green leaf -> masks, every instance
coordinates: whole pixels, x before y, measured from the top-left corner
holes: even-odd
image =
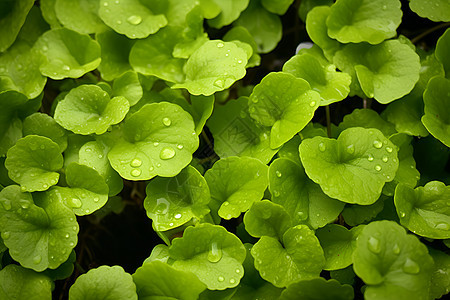
[[[354,203],[364,205],[370,205],[378,199],[385,183],[393,180],[399,164],[395,145],[390,141],[377,129],[366,129],[359,127],[345,129],[339,136],[337,140],[319,137],[304,140],[299,147],[300,157],[308,177],[320,185],[325,194],[331,197],[347,203]]]
[[[247,63],[247,53],[233,42],[223,42],[219,40],[212,40],[205,43],[191,55],[187,62],[185,67],[186,79],[184,83],[175,84],[172,88],[186,88],[192,95],[203,95],[207,96],[219,91],[227,89],[236,81],[244,77],[246,72],[245,67]],[[206,64],[209,67],[205,68]]]
[[[78,159],[76,161],[93,169],[97,171],[104,179],[109,188],[108,196],[113,196],[117,194],[122,190],[123,186],[123,180],[120,176],[111,166],[107,157],[107,155],[111,148],[106,145],[106,144],[99,141],[91,141],[86,143],[81,147],[79,148]]]
[[[141,39],[157,32],[161,28],[167,25],[167,19],[162,13],[160,6],[161,1],[157,1],[121,0],[118,2],[114,0],[101,0],[100,2],[99,15],[103,22],[117,32],[125,35],[129,38],[136,39]]]
[[[134,105],[142,98],[143,94],[143,90],[139,80],[138,73],[131,71],[127,71],[119,77],[114,80],[112,88],[113,88],[113,96],[121,96],[125,97],[128,101],[130,106]]]
[[[430,284],[430,279],[433,269],[433,261],[428,253],[427,249],[415,236],[407,234],[404,228],[392,221],[378,221],[371,223],[363,228],[356,243],[357,245],[354,253],[353,260],[355,273],[367,284],[364,294],[365,299],[386,299],[390,298],[401,299],[428,299],[428,292]]]
[[[86,273],[79,276],[75,282],[71,287],[69,291],[69,298],[72,300],[89,300],[102,299],[115,300],[124,299],[137,300],[138,298],[136,292],[136,286],[131,275],[125,272],[121,266],[101,266],[90,270]]]
[[[185,167],[189,164],[192,159],[192,153],[197,149],[199,141],[196,133],[194,130],[194,123],[191,116],[177,105],[165,102],[148,104],[143,107],[124,121],[122,128],[123,137],[117,140],[114,146],[108,154],[108,158],[112,166],[123,178],[131,180],[145,180],[153,178],[157,175],[165,177],[171,177],[176,175]]]
[[[34,113],[26,118],[23,122],[23,132],[24,136],[33,135],[38,135],[50,138],[53,141],[59,145],[61,153],[67,148],[67,132],[63,128],[59,126],[53,118],[45,114],[41,113]]]
[[[259,202],[255,202],[250,209],[244,214],[244,222],[246,231],[252,236],[257,237],[267,236],[282,239],[283,235],[292,225],[290,216],[282,206],[267,200],[264,200]]]
[[[342,284],[346,284],[353,285],[355,281],[355,278],[356,274],[354,273],[352,265],[348,267],[343,269],[330,271],[330,277],[337,280]]]
[[[62,168],[63,164],[63,158],[59,146],[48,138],[35,135],[30,135],[17,141],[16,145],[9,149],[5,163],[10,178],[21,185],[22,191],[42,191],[46,190],[51,186],[57,184],[59,177],[58,170]]]
[[[11,257],[25,267],[39,272],[49,268],[54,269],[66,261],[71,251],[75,246],[77,242],[77,235],[79,228],[73,212],[68,208],[59,200],[58,195],[51,190],[47,192],[34,194],[21,192],[20,187],[15,185],[11,185],[0,191],[0,220],[1,236],[6,246],[9,248]]]
[[[396,0],[341,0],[330,7],[330,14],[326,22],[328,29],[328,33],[330,37],[336,39],[342,43],[354,43],[367,42],[371,44],[378,44],[385,40],[396,36],[396,28],[400,25],[402,14],[400,1]]]
[[[169,248],[167,245],[163,244],[158,244],[153,248],[151,254],[143,263],[144,266],[146,263],[150,263],[154,261],[160,261],[166,264],[169,260]]]
[[[230,24],[238,18],[242,11],[246,9],[249,3],[249,0],[212,0],[220,8],[221,12],[215,18],[208,20],[208,24],[212,27],[216,28],[220,28]]]
[[[193,166],[188,166],[175,177],[165,178],[159,177],[155,178],[147,185],[146,192],[147,197],[144,200],[144,207],[147,212],[148,217],[152,219],[154,227],[159,231],[164,231],[172,229],[188,222],[193,218],[200,219],[209,212],[208,204],[210,200],[210,195],[208,186],[202,175]]]
[[[138,297],[143,300],[158,299],[197,299],[200,293],[204,291],[206,287],[193,273],[177,270],[162,262],[158,261],[154,261],[146,264],[137,269],[133,275],[133,279],[136,285]]]
[[[70,252],[69,258],[57,268],[55,269],[47,269],[43,272],[41,273],[46,275],[51,278],[50,279],[54,281],[69,278],[72,274],[74,270],[74,263],[76,262],[76,258],[75,249]]]
[[[129,61],[129,54],[134,44],[134,42],[122,35],[118,34],[111,30],[110,30],[97,34],[96,37],[97,41],[101,47],[101,62],[98,68],[104,80],[111,81],[131,69]]]
[[[385,199],[387,196],[382,195],[376,202],[370,205],[356,205],[358,204],[349,205],[348,203],[342,212],[342,215],[345,221],[345,223],[351,226],[354,226],[365,223],[373,219],[383,210],[384,206]]]
[[[67,206],[72,209],[75,214],[81,216],[92,213],[104,206],[108,199],[108,186],[105,182],[105,179],[95,170],[85,165],[75,163],[71,163],[66,168],[66,181],[70,188],[64,187],[56,187],[54,190]]]
[[[299,165],[301,165],[301,163],[298,149],[303,137],[303,133],[304,131],[308,131],[313,125],[313,123],[309,123],[298,135],[296,135],[289,141],[282,146],[278,152],[278,157],[281,158],[285,158],[289,159],[293,161]],[[325,132],[323,136],[327,136]],[[270,185],[270,177],[269,179],[269,187]]]
[[[389,137],[396,133],[394,126],[390,123],[381,118],[376,111],[369,109],[355,109],[349,114],[345,115],[342,122],[338,125],[339,133],[346,129],[354,127],[372,128],[376,128],[382,132],[384,136]]]
[[[232,218],[236,218],[243,212],[247,211],[251,207],[253,203],[262,199],[268,184],[267,173],[268,167],[258,160],[250,157],[230,157],[220,160],[215,163],[212,168],[205,173],[205,178],[210,188],[211,198],[210,207],[213,212],[217,211],[220,217],[228,220]]]
[[[253,50],[252,56],[248,59],[247,68],[256,66],[260,65],[261,58],[258,52],[258,47],[253,37],[245,27],[239,26],[235,26],[225,34],[223,38],[224,41],[232,41],[234,42],[239,41],[247,44],[251,46]]]
[[[323,106],[340,101],[347,97],[350,90],[351,77],[347,73],[337,72],[335,66],[328,63],[325,58],[307,53],[295,55],[284,64],[283,68],[283,72],[292,73],[295,77],[305,79],[310,84],[311,88],[320,93],[320,105]]]
[[[271,149],[269,137],[270,129],[256,123],[248,114],[248,97],[241,97],[236,100],[231,100],[222,106],[216,106],[211,117],[207,122],[208,129],[212,132],[214,139],[214,151],[222,158],[226,158],[232,156],[247,156],[259,159],[264,163],[268,163],[276,153],[278,149]]]
[[[297,163],[287,158],[278,158],[270,164],[269,173],[269,189],[272,195],[272,201],[283,206],[291,217],[294,224],[306,224],[313,228],[317,228],[322,227],[336,219],[344,206],[343,202],[333,199],[324,194],[318,185],[310,180],[306,175],[304,169]]]
[[[298,8],[298,14],[301,20],[305,23],[306,23],[307,17],[314,8],[318,6],[330,6],[335,2],[332,0],[302,0]]]
[[[430,255],[431,255],[435,263],[434,271],[431,278],[430,297],[432,299],[438,299],[444,295],[448,294],[450,290],[450,256],[443,252],[432,249],[434,248],[429,248]]]
[[[413,88],[419,77],[420,64],[418,55],[407,45],[402,43],[398,40],[389,40],[377,45],[359,44],[350,44],[346,46],[341,50],[337,51],[333,59],[334,63],[338,68],[351,75],[353,82],[352,90],[362,97],[366,96],[375,99],[382,104],[386,104],[402,97],[409,93]],[[359,85],[364,94],[360,95],[358,91]]]
[[[243,269],[242,264],[245,258],[246,254],[244,246],[236,236],[228,232],[223,227],[206,223],[191,227],[186,227],[182,238],[177,238],[172,241],[172,245],[169,249],[170,257],[175,260],[173,267],[180,270],[192,272],[211,290],[221,290],[236,287],[243,275]]]
[[[65,151],[64,152],[64,166],[67,167],[70,163],[74,162],[78,163],[79,161],[79,151],[82,146],[88,142],[92,141],[95,139],[93,137],[89,136],[78,135],[70,133],[68,135],[68,145]]]
[[[62,26],[59,22],[56,16],[55,7],[56,0],[41,0],[40,3],[40,7],[42,11],[42,15],[45,20],[48,24],[50,24],[51,28],[59,28]]]
[[[12,91],[6,91],[4,92],[0,92],[0,104],[2,108],[0,111],[0,156],[4,156],[7,152],[10,147],[14,146],[17,141],[22,137],[22,123],[19,117],[19,111],[22,107],[26,105],[27,99],[24,95],[18,92]]]
[[[328,280],[328,281],[323,278],[316,278],[308,280],[304,280],[291,284],[281,295],[280,300],[301,299],[307,300],[320,299],[325,299],[348,300],[354,299],[354,292],[351,286],[346,284],[342,285],[337,281],[333,279]]]
[[[34,0],[27,0],[23,1],[4,1],[0,5],[0,53],[5,51],[10,46],[13,44],[21,28],[25,22],[28,13],[34,4]]]
[[[260,1],[250,1],[250,2],[246,10],[242,12],[240,16],[233,25],[245,27],[253,37],[258,47],[258,52],[263,53],[267,53],[271,51],[275,48],[282,37],[282,26],[280,18],[276,15],[269,12],[263,7]]]
[[[99,1],[81,0],[56,0],[54,7],[57,19],[67,28],[85,34],[90,34],[100,32],[106,29],[105,24],[100,19],[98,15],[99,5]]]
[[[418,235],[431,238],[440,239],[445,239],[450,238],[450,209],[448,205],[448,200],[450,196],[450,187],[439,181],[428,182],[424,187],[419,187],[414,189],[404,184],[399,184],[396,189],[394,199],[397,212],[400,217],[401,224]]]
[[[450,60],[447,54],[449,54],[448,53],[450,49],[450,29],[447,29],[444,33],[438,40],[436,44],[435,55],[439,62],[441,62],[445,71],[446,77],[450,79]]]
[[[264,126],[271,126],[270,141],[270,145],[272,149],[278,148],[293,137],[296,133],[303,129],[312,118],[315,111],[319,106],[320,96],[317,92],[311,90],[308,82],[303,79],[297,78],[291,74],[278,72],[278,73],[273,72],[264,77],[262,81],[254,88],[249,100],[249,109],[251,117]]]
[[[0,272],[0,299],[33,299],[52,300],[52,281],[46,276],[29,269],[24,268],[18,265],[10,264],[3,268]]]
[[[427,18],[435,22],[450,22],[450,16],[448,12],[450,11],[450,2],[443,0],[410,0],[409,5],[410,9],[421,17],[423,18]]]
[[[145,39],[137,41],[132,48],[130,54],[130,63],[134,70],[145,75],[152,75],[164,80],[172,82],[182,82],[184,79],[184,75],[183,68],[186,62],[186,59],[177,58],[173,57],[172,53],[176,44],[182,39],[182,29],[179,27],[171,27],[169,26],[150,36]]]
[[[280,15],[284,15],[290,6],[294,1],[295,0],[262,0],[261,3],[265,9],[267,9],[269,12],[274,13]]]
[[[271,283],[277,287],[285,287],[296,281],[318,277],[321,270],[325,262],[323,251],[313,231],[309,229],[306,225],[298,225],[286,231],[283,236],[282,245],[276,238],[264,236],[253,246],[251,253],[255,260],[255,267],[259,272],[262,278]]]
[[[319,240],[324,252],[326,261],[324,268],[326,270],[336,270],[345,268],[352,264],[352,256],[353,252],[356,247],[356,240],[363,226],[354,227],[350,230],[348,230],[343,226],[335,224],[329,224],[324,227],[317,230],[316,235]]]
[[[425,104],[424,108],[425,114],[422,118],[422,122],[430,133],[448,147],[450,147],[450,80],[442,77],[434,77],[429,82],[427,88],[424,93],[423,99]]]
[[[89,35],[79,33],[65,28],[50,30],[41,35],[34,46],[39,52],[43,55],[44,59],[40,66],[40,70],[42,74],[56,80],[67,78],[77,78],[97,68],[101,61],[100,54],[100,47],[98,43],[90,38]]]
[[[122,121],[129,109],[129,103],[125,97],[120,96],[110,99],[109,95],[99,87],[94,85],[82,85],[73,89],[67,94],[63,100],[58,103],[55,112],[55,119],[62,127],[75,133],[81,134],[85,135],[95,133],[99,135],[105,133],[109,127]]]

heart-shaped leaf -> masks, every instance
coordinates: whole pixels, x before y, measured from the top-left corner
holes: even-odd
[[[59,125],[56,122],[53,118],[46,114],[40,113],[36,113],[29,116],[24,120],[23,125],[23,133],[25,136],[30,135],[37,135],[50,138],[53,141],[59,145],[61,153],[67,148],[67,132]]]

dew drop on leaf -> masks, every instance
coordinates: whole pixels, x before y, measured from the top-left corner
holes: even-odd
[[[70,66],[66,65],[65,64],[62,68],[63,70],[68,71],[70,70]]]
[[[386,147],[386,151],[389,153],[390,153],[394,150],[390,147]]]
[[[277,170],[276,172],[276,176],[279,177],[283,176],[282,175],[282,173],[281,172]]]
[[[210,249],[207,256],[208,261],[215,263],[221,260],[222,256],[222,250],[219,248],[217,243],[216,242],[212,242],[210,246]]]
[[[30,207],[30,202],[27,200],[20,200],[20,206],[24,209],[26,209]]]
[[[407,258],[402,268],[405,273],[411,274],[415,274],[419,273],[420,269],[420,266],[414,261],[409,258]]]
[[[42,260],[42,257],[40,255],[36,255],[33,259],[33,263],[35,264],[39,264]]]
[[[177,214],[173,217],[176,219],[179,219],[183,216],[181,214]]]
[[[1,236],[3,240],[7,240],[10,236],[10,232],[6,231],[2,232],[1,231]]]
[[[66,233],[65,238],[69,238],[70,237],[69,233]]]
[[[317,104],[316,103],[315,101],[311,101],[309,105],[311,106],[309,107],[313,107]]]
[[[98,197],[94,197],[93,201],[96,202],[100,201],[99,200],[99,198]]]
[[[9,210],[12,208],[11,203],[11,201],[9,200],[4,200],[2,203],[3,208],[8,211]]]
[[[217,43],[217,47],[220,48],[224,47],[224,44],[222,42],[218,42],[220,43]]]
[[[320,151],[323,152],[326,150],[326,147],[324,143],[320,143],[318,146]]]
[[[373,146],[378,149],[379,149],[383,146],[382,142],[381,142],[377,140],[376,139],[373,143]]]
[[[235,279],[230,279],[229,283],[230,281],[230,284],[234,284],[236,282]]]
[[[378,239],[374,237],[370,237],[368,241],[368,245],[367,245],[369,250],[375,254],[379,254],[381,251],[381,245]]]
[[[159,142],[154,142],[153,144],[155,147],[159,145]]]
[[[435,225],[435,229],[444,230],[449,230],[449,224],[445,223],[439,223]]]
[[[223,282],[224,281],[224,277],[223,276],[219,276],[218,279],[219,282]]]
[[[388,157],[387,156],[383,156],[382,159],[382,161],[386,163],[387,161],[388,163]]]
[[[279,197],[280,196],[280,192],[276,190],[273,191],[273,196],[275,197]]]
[[[77,198],[71,198],[73,199],[69,200],[69,203],[68,203],[70,207],[75,208],[80,208],[82,206],[82,202]]]
[[[142,18],[141,16],[131,15],[131,16],[127,18],[127,22],[133,25],[137,25],[141,23],[142,22]]]
[[[141,170],[139,169],[134,169],[131,171],[131,175],[135,177],[137,177],[141,175]]]
[[[140,167],[142,165],[142,161],[141,160],[136,158],[137,159],[133,159],[130,164],[131,167]]]
[[[184,146],[180,144],[178,146],[177,144],[177,148],[180,150],[183,149]]]
[[[382,169],[380,165],[376,165],[375,168],[376,171],[381,171],[381,169]]]
[[[164,125],[167,126],[167,127],[171,125],[171,120],[169,118],[165,117],[164,117],[162,122],[163,122]]]
[[[213,85],[217,87],[222,88],[224,87],[224,81],[220,79],[216,79],[218,80],[214,81]]]
[[[235,271],[236,273],[240,273],[240,269],[236,269]]]
[[[347,147],[347,151],[349,154],[353,154],[355,152],[355,148],[353,144],[352,144],[348,146]]]
[[[401,249],[400,248],[398,245],[399,244],[394,244],[393,248],[392,249],[393,253],[397,255],[399,254]]]
[[[166,147],[162,149],[160,153],[160,158],[164,160],[167,160],[173,158],[175,155],[175,150],[173,148],[169,147]]]
[[[167,214],[170,204],[167,199],[163,198],[159,198],[158,200],[157,198],[157,204],[155,209],[157,214]]]

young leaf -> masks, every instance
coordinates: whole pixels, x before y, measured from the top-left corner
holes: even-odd
[[[187,227],[184,232],[183,237],[174,239],[169,250],[170,257],[175,260],[173,267],[180,270],[192,272],[211,290],[221,290],[236,287],[243,275],[243,269],[242,264],[246,256],[246,252],[243,244],[236,236],[226,231],[224,227],[205,223],[192,227]]]
[[[298,282],[291,284],[288,288],[284,290],[279,299],[282,300],[309,299],[326,299],[345,300],[349,300],[354,299],[354,292],[351,286],[346,284],[342,285],[337,281],[333,279],[328,280],[328,281],[323,278],[316,278],[308,280],[302,280]]]
[[[282,239],[283,235],[292,225],[291,218],[282,206],[267,200],[262,200],[264,201],[254,203],[250,209],[244,214],[244,222],[246,231],[252,236],[257,237],[267,236]]]
[[[450,238],[450,208],[448,205],[448,200],[450,196],[450,187],[439,181],[428,182],[424,187],[419,187],[414,189],[404,184],[400,184],[396,187],[394,200],[398,215],[399,215],[401,224],[413,232],[421,236],[438,239],[445,239]]]
[[[396,133],[394,126],[390,123],[381,118],[376,111],[369,109],[354,109],[352,113],[345,115],[342,122],[338,125],[338,129],[339,133],[346,129],[354,127],[372,128],[376,128],[382,132],[384,136],[389,137]]]
[[[154,223],[154,227],[159,231],[166,231],[182,225],[194,218],[200,219],[209,212],[208,204],[210,200],[210,195],[208,186],[202,175],[193,166],[188,166],[174,177],[166,178],[159,177],[155,178],[147,185],[146,192],[147,196],[144,201],[144,207],[147,212],[148,217],[152,219]]]
[[[316,92],[311,90],[308,82],[304,80],[287,73],[273,72],[264,77],[262,81],[254,88],[249,100],[249,108],[250,116],[262,125],[271,127],[270,141],[270,145],[272,149],[278,148],[293,137],[296,133],[303,129],[312,118],[316,109],[318,108],[320,100],[320,95]]]
[[[363,228],[356,243],[356,248],[353,257],[354,268],[355,272],[367,285],[364,293],[365,299],[385,299],[393,297],[400,299],[428,299],[428,293],[433,266],[433,261],[426,248],[415,236],[407,234],[404,228],[392,221],[379,221],[371,223]]]
[[[436,44],[435,54],[437,59],[441,62],[445,71],[446,77],[446,78],[450,79],[450,60],[447,54],[449,54],[448,53],[450,49],[450,29],[447,29],[444,33],[438,40]]]
[[[95,133],[99,135],[105,133],[109,126],[116,124],[122,121],[129,109],[130,104],[125,97],[120,96],[110,99],[109,95],[99,87],[94,85],[82,85],[73,89],[67,94],[63,100],[58,103],[55,112],[55,120],[63,127],[76,133],[85,135]]]
[[[50,30],[41,35],[34,46],[45,58],[39,69],[42,74],[56,80],[67,78],[77,78],[97,68],[101,61],[100,54],[100,48],[99,44],[88,36],[65,28]]]
[[[302,0],[298,8],[298,14],[301,20],[305,23],[306,23],[307,17],[312,10],[316,7],[321,6],[330,6],[335,3],[334,2],[333,0]]]
[[[42,191],[47,190],[51,185],[56,185],[59,179],[59,174],[56,172],[63,167],[63,158],[59,146],[48,138],[35,135],[29,135],[17,141],[16,145],[9,149],[5,163],[10,178],[21,185],[22,191]]]
[[[225,42],[218,40],[213,40],[207,42],[194,52],[188,60],[185,67],[186,79],[184,83],[176,84],[172,88],[186,88],[192,95],[199,95],[201,94],[206,96],[211,95],[216,92],[224,90],[228,88],[236,81],[244,77],[246,72],[245,67],[247,63],[247,53],[233,42]],[[205,68],[206,64],[209,67]]]
[[[450,16],[448,12],[450,11],[450,3],[445,0],[410,0],[409,5],[410,9],[414,12],[418,14],[420,17],[427,18],[435,22],[450,22]]]
[[[114,80],[112,88],[114,96],[122,96],[126,98],[131,106],[135,105],[143,96],[143,90],[139,80],[138,73],[131,71],[127,71],[119,77]]]
[[[45,20],[48,24],[50,24],[51,28],[58,28],[62,27],[62,26],[56,16],[55,7],[56,0],[41,0],[40,3],[40,7],[42,11],[42,15]]]
[[[243,11],[248,7],[249,0],[213,0],[218,7],[220,7],[221,11],[218,16],[212,19],[208,20],[208,24],[212,27],[217,28],[221,28],[225,26],[230,24],[238,18],[242,11]]]
[[[268,184],[267,173],[268,167],[258,160],[250,157],[230,157],[220,160],[215,163],[212,168],[205,173],[205,178],[209,186],[211,194],[211,198],[210,207],[214,213],[216,210],[219,216],[226,219],[237,218],[241,213],[246,211],[251,207],[253,203],[262,199]]]
[[[374,203],[379,197],[385,182],[392,181],[398,168],[398,162],[396,146],[391,142],[377,129],[366,129],[359,127],[345,129],[336,140],[319,137],[304,140],[299,146],[300,157],[308,177],[320,185],[325,194],[331,197],[347,203],[353,203],[367,205]]]
[[[261,3],[265,9],[267,9],[269,12],[274,13],[280,15],[284,15],[290,6],[294,1],[292,0],[262,0]]]
[[[90,34],[104,31],[107,28],[98,15],[99,5],[99,1],[81,0],[56,0],[54,8],[58,20],[65,27],[83,34]]]
[[[228,42],[229,41],[235,41],[233,42],[239,41],[247,44],[251,46],[253,50],[252,56],[248,59],[247,68],[248,68],[260,65],[261,58],[258,52],[258,47],[253,37],[245,27],[239,26],[235,26],[231,29],[224,35],[223,40]]]
[[[443,252],[429,248],[430,255],[431,255],[435,263],[435,267],[431,279],[430,298],[434,299],[438,299],[449,292],[450,288],[450,256]]]
[[[376,202],[370,205],[356,205],[358,204],[349,205],[348,203],[342,212],[342,216],[347,224],[351,226],[356,226],[367,222],[373,219],[382,211],[384,207],[384,203],[387,196],[382,195]]]
[[[214,137],[214,151],[222,158],[226,158],[232,156],[247,156],[259,159],[264,163],[268,163],[277,152],[277,149],[271,149],[269,137],[270,131],[268,128],[257,124],[248,114],[248,97],[241,97],[236,100],[231,100],[222,106],[216,106],[211,117],[207,122],[207,125]]]
[[[54,269],[66,261],[71,251],[75,246],[77,242],[77,235],[79,228],[73,212],[68,208],[59,200],[58,195],[51,190],[44,193],[38,193],[34,194],[21,192],[20,187],[15,185],[11,185],[0,191],[0,228],[2,228],[1,235],[5,245],[9,248],[11,257],[25,267],[39,272],[49,268]]]
[[[141,39],[157,32],[161,28],[167,25],[167,19],[162,13],[160,5],[166,1],[154,1],[122,0],[118,1],[112,0],[100,0],[100,7],[98,11],[99,15],[103,22],[117,32],[125,35],[129,38],[136,39]]]
[[[136,286],[131,275],[125,272],[121,266],[101,266],[90,270],[86,273],[79,276],[75,282],[71,287],[69,291],[69,298],[72,300],[88,300],[103,299],[118,300],[122,299],[137,300],[138,298],[136,291]]]
[[[21,28],[25,22],[27,14],[33,6],[34,2],[33,0],[26,0],[24,1],[10,1],[2,3],[1,7],[0,22],[0,53],[5,51],[10,46],[13,44]]]
[[[450,80],[442,77],[434,77],[429,82],[426,90],[425,90],[423,98],[425,106],[424,108],[425,114],[422,118],[422,122],[430,133],[448,147],[450,147]]]
[[[294,224],[306,224],[313,228],[317,228],[322,227],[335,220],[344,207],[344,203],[340,201],[333,199],[324,194],[318,185],[310,180],[306,175],[302,166],[287,158],[278,158],[270,164],[269,173],[269,189],[272,195],[272,201],[283,206],[291,217]]]
[[[45,114],[41,113],[34,113],[26,118],[23,122],[23,132],[24,136],[31,135],[37,135],[50,138],[53,141],[59,145],[61,153],[67,148],[67,132],[59,125],[56,122],[53,118]]]
[[[122,127],[122,137],[116,141],[114,146],[108,154],[108,158],[112,166],[123,178],[131,180],[145,180],[153,178],[157,175],[165,177],[171,177],[177,175],[183,168],[187,166],[192,159],[192,153],[197,149],[199,141],[196,133],[194,130],[194,123],[191,116],[177,105],[165,102],[146,105],[125,120]]]
[[[21,108],[26,105],[27,99],[24,95],[18,92],[14,91],[5,91],[0,93],[0,104],[2,108],[0,111],[0,156],[4,156],[7,152],[10,147],[14,146],[17,141],[22,137],[22,123],[18,115]]]
[[[31,299],[52,300],[52,283],[49,278],[41,273],[38,273],[32,270],[13,264],[11,264],[4,267],[0,272],[0,299]]]
[[[286,231],[283,236],[282,245],[276,238],[264,236],[253,246],[251,253],[255,260],[255,267],[259,272],[262,278],[268,281],[277,287],[285,287],[294,282],[304,279],[319,277],[319,274],[325,262],[323,251],[313,231],[309,229],[306,225],[298,225]]]
[[[402,14],[400,1],[396,0],[341,0],[330,7],[330,14],[326,22],[328,29],[328,33],[330,37],[336,39],[342,43],[354,43],[367,42],[371,44],[379,44],[384,40],[396,36],[396,28],[400,25]]]
[[[142,267],[138,268],[132,276],[135,283],[139,299],[153,299],[157,298],[178,299],[198,299],[200,293],[204,291],[207,287],[192,273],[174,269],[174,268],[169,265],[159,261],[152,261],[154,262],[145,263]]]
[[[319,240],[324,252],[326,261],[324,268],[326,270],[336,270],[345,268],[352,264],[352,256],[353,252],[356,247],[356,241],[359,234],[363,227],[363,226],[354,227],[350,230],[348,230],[343,226],[335,224],[329,224],[324,227],[317,230],[316,235]]]

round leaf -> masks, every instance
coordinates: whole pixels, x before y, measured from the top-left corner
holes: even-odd
[[[135,105],[143,96],[143,90],[141,85],[139,81],[138,75],[136,72],[128,71],[115,80],[113,84],[113,96],[122,96],[126,98],[131,106]]]
[[[177,105],[165,102],[155,103],[144,105],[140,110],[129,117],[124,122],[122,128],[123,137],[117,141],[111,150],[108,154],[108,158],[112,166],[123,178],[131,180],[145,180],[150,179],[157,175],[165,177],[171,177],[177,175],[183,168],[187,166],[192,159],[192,154],[197,148],[199,143],[197,134],[194,130],[194,123],[191,116]]]
[[[410,9],[417,14],[423,18],[427,18],[435,22],[450,22],[450,13],[449,15],[450,7],[450,3],[445,0],[410,0],[409,5]]]
[[[8,170],[9,177],[16,182],[20,184],[23,191],[42,191],[46,190],[51,186],[57,184],[60,175],[56,172],[63,167],[63,158],[59,146],[48,138],[34,135],[29,135],[19,140],[14,147],[9,149],[5,163],[5,166]]]
[[[211,290],[221,290],[236,287],[243,275],[243,269],[242,264],[246,255],[246,251],[244,246],[240,240],[234,235],[228,232],[223,227],[204,223],[194,227],[190,227],[186,228],[182,238],[177,238],[172,241],[172,245],[169,250],[170,257],[175,260],[173,267],[180,270],[192,272]]]
[[[212,0],[219,8],[220,6],[221,11],[218,16],[212,19],[208,20],[208,24],[212,27],[217,28],[221,28],[232,23],[233,21],[237,19],[242,11],[246,9],[249,2],[249,0]]]
[[[67,132],[63,128],[59,126],[53,118],[45,114],[41,113],[36,113],[29,116],[24,120],[23,125],[23,133],[25,136],[30,135],[38,135],[50,138],[53,141],[59,145],[61,153],[67,148]]]
[[[438,40],[436,44],[435,54],[437,59],[441,62],[444,68],[445,72],[447,78],[450,78],[450,60],[447,55],[450,49],[450,29],[447,29],[444,33]]]
[[[125,97],[120,96],[110,99],[109,95],[99,87],[94,85],[82,85],[73,89],[67,94],[63,100],[58,103],[55,112],[55,120],[66,129],[76,133],[85,135],[95,133],[99,135],[105,133],[109,126],[121,122],[129,110],[129,103]]]
[[[345,129],[339,136],[337,140],[319,137],[304,140],[299,146],[300,157],[308,177],[320,185],[325,194],[331,197],[347,203],[355,203],[363,205],[373,204],[379,197],[385,183],[393,180],[399,165],[396,146],[390,141],[377,129],[366,129],[359,127]]]
[[[83,0],[56,0],[54,9],[58,20],[66,27],[77,32],[82,33],[89,34],[103,31],[106,27],[97,14],[99,7],[99,1]]]
[[[77,78],[98,67],[100,63],[100,47],[98,43],[90,38],[88,35],[84,35],[66,28],[49,30],[39,37],[34,47],[41,52],[45,59],[40,68],[42,74],[56,80],[67,78]]]
[[[0,272],[0,299],[29,299],[52,300],[52,281],[46,276],[29,269],[24,268],[18,265],[10,264],[3,268]]]
[[[34,4],[34,0],[27,0],[23,1],[4,1],[0,6],[0,52],[4,52],[10,46],[13,44],[21,28],[25,22],[28,13]]]
[[[271,73],[264,77],[260,84],[255,86],[249,100],[249,106],[250,116],[258,122],[265,126],[271,126],[270,141],[270,145],[272,149],[278,148],[293,137],[296,133],[303,129],[312,118],[320,102],[320,95],[316,92],[311,90],[308,82],[303,79],[295,78],[292,74],[277,72],[279,73]]]
[[[86,274],[80,275],[71,287],[69,291],[69,298],[72,300],[94,300],[98,299],[119,300],[125,299],[134,300],[138,299],[136,292],[136,286],[131,275],[125,272],[121,266],[101,266],[90,270]]]
[[[77,235],[79,228],[73,212],[62,203],[57,195],[51,190],[45,193],[33,194],[21,192],[19,187],[14,184],[3,189],[0,193],[0,221],[1,235],[5,245],[9,248],[11,257],[25,267],[39,272],[49,268],[54,269],[66,261],[71,251],[75,246],[77,242]]]
[[[336,280],[332,279],[327,281],[323,278],[316,278],[308,280],[304,280],[291,284],[281,295],[280,300],[289,300],[302,299],[306,300],[323,299],[345,300],[349,300],[354,299],[354,293],[353,288],[349,285],[342,285]]]

